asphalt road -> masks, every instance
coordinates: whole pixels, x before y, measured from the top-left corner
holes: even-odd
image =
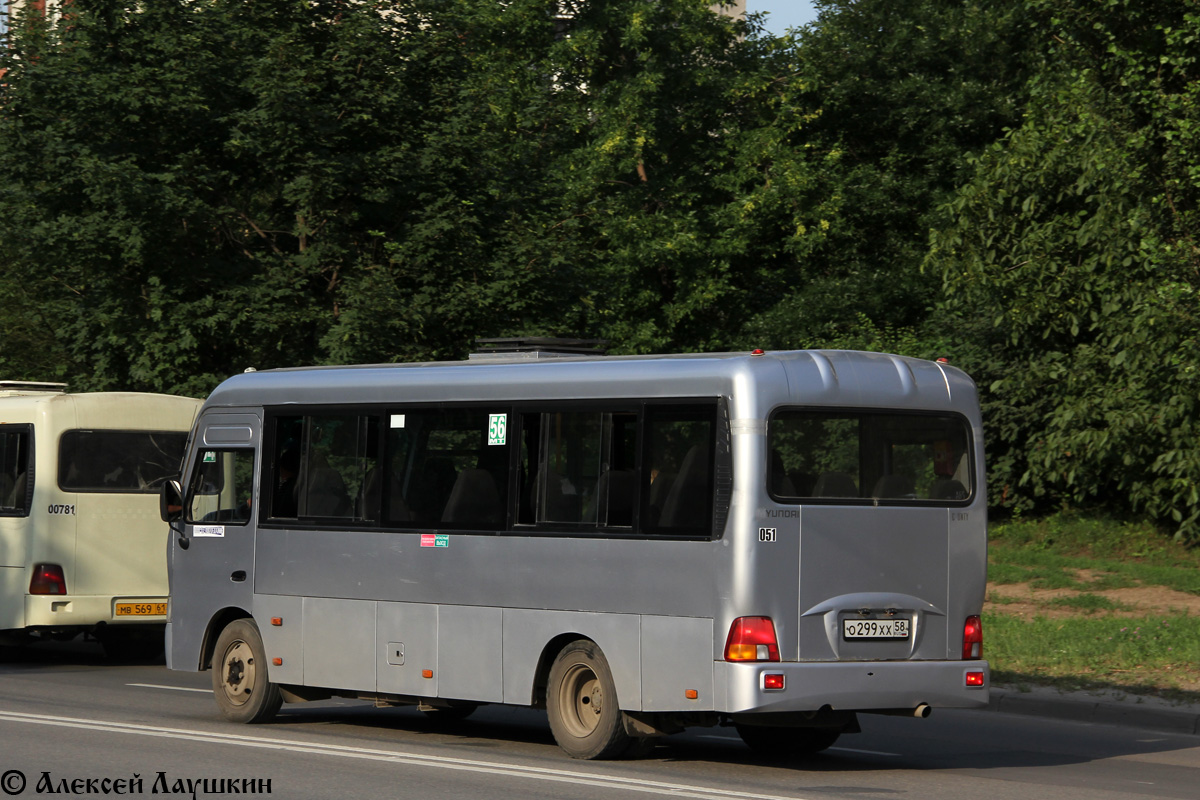
[[[113,664],[88,644],[22,649],[0,648],[0,798],[50,795],[209,796],[232,793],[281,798],[647,798],[658,797],[818,800],[822,798],[965,798],[1049,800],[1200,796],[1200,737],[992,712],[935,711],[928,720],[862,716],[863,733],[842,738],[833,749],[810,759],[785,764],[756,759],[730,729],[699,729],[667,739],[644,760],[611,762],[574,762],[556,749],[542,712],[499,707],[483,708],[465,722],[439,724],[413,709],[378,709],[361,700],[285,705],[276,724],[237,726],[221,720],[208,689],[209,674],[170,672],[160,665]]]

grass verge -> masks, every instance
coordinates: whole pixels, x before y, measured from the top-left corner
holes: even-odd
[[[1037,685],[1165,696],[1183,702],[1200,703],[1200,613],[1191,612],[1200,596],[1200,552],[1175,544],[1153,527],[1063,513],[1043,520],[1008,522],[991,527],[989,555],[989,600],[984,620],[986,654],[993,667],[993,684],[1016,686]]]

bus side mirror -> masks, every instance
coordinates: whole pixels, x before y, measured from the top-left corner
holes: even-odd
[[[164,522],[174,522],[182,519],[183,503],[181,483],[177,480],[172,479],[164,482],[161,489],[160,498],[160,516]]]

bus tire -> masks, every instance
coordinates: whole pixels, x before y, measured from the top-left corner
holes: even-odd
[[[801,757],[814,754],[826,749],[834,744],[840,736],[842,730],[835,728],[791,728],[747,725],[735,725],[736,730],[743,742],[758,754],[772,758]]]
[[[611,671],[607,661],[597,645],[589,640],[575,640],[562,649],[550,667],[546,698],[549,723],[556,742],[570,757],[580,759],[601,759],[619,757],[630,747],[631,739],[624,727]]]
[[[214,696],[223,716],[231,721],[245,723],[262,723],[274,718],[282,703],[282,696],[278,686],[270,682],[266,657],[260,633],[252,619],[244,618],[233,621],[222,630],[215,647],[212,667],[212,679]]]

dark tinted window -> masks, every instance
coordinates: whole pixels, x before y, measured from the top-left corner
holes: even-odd
[[[379,493],[386,522],[401,527],[498,530],[506,526],[509,462],[509,414],[506,410],[455,408],[451,409],[408,409],[387,415],[386,456],[388,461]]]
[[[850,412],[795,409],[779,412],[770,420],[768,478],[771,495],[784,501],[815,498],[897,503],[909,501],[954,502],[968,500],[973,492],[969,440],[970,432],[965,420],[958,416],[872,412]]]
[[[60,440],[58,482],[61,489],[75,492],[156,493],[165,479],[179,474],[187,434],[182,432],[117,431],[110,430],[75,430],[64,433]]]
[[[0,515],[9,516],[25,516],[29,513],[31,488],[33,484],[33,475],[30,469],[31,456],[32,430],[27,426],[6,426],[0,434]]]
[[[647,406],[646,413],[647,449],[642,479],[644,517],[642,527],[646,532],[676,535],[706,535],[711,532],[714,491],[714,449],[716,425],[716,405],[711,405]]]
[[[602,528],[631,528],[634,522],[637,464],[638,415],[635,411],[564,410],[549,412],[533,412],[522,415],[522,440],[519,520],[523,523],[556,526],[582,526]]]
[[[379,449],[378,417],[351,413],[329,413],[276,417],[271,473],[263,484],[270,487],[270,516],[274,518],[313,518],[364,521],[378,521]]]

